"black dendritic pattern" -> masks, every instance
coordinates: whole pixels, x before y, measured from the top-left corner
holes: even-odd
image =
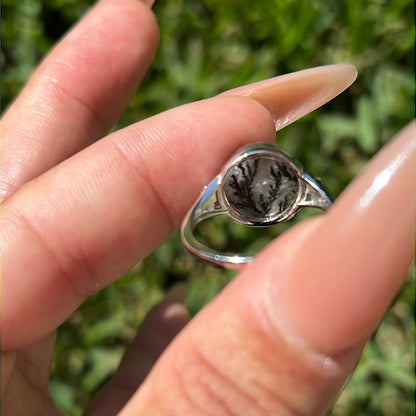
[[[228,201],[233,208],[243,216],[251,220],[255,219],[260,220],[267,217],[276,216],[287,210],[293,203],[296,198],[298,190],[298,184],[296,174],[284,163],[271,158],[265,159],[258,158],[244,161],[235,166],[225,185],[225,194]]]
[[[236,206],[240,208],[246,208],[253,209],[256,214],[262,214],[258,210],[255,203],[252,184],[256,176],[259,160],[257,159],[250,163],[249,161],[243,162],[237,166],[238,171],[239,169],[239,174],[232,174],[229,180],[228,185],[233,189],[235,198]]]

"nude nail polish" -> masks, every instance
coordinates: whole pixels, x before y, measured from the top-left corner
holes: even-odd
[[[287,263],[284,273],[278,278],[270,273],[270,278],[274,283],[270,295],[271,314],[279,317],[280,322],[313,349],[321,353],[331,355],[339,353],[366,340],[374,330],[402,284],[414,254],[415,206],[415,177],[414,173],[416,150],[415,136],[416,124],[411,123],[396,136],[370,163],[365,172],[354,181],[320,220],[320,224],[300,245]]]
[[[338,95],[352,84],[357,76],[357,72],[354,66],[349,64],[335,64],[308,69],[280,76],[241,87],[227,91],[221,95],[238,95],[254,99],[264,105],[271,113],[275,121],[276,130],[279,130],[326,103]]]

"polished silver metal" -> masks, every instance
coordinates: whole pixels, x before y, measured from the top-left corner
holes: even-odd
[[[325,210],[329,208],[332,203],[332,199],[321,183],[306,171],[296,165],[289,155],[275,145],[262,143],[247,145],[236,152],[224,166],[220,173],[204,189],[197,201],[184,218],[181,228],[181,238],[184,245],[191,253],[203,260],[230,269],[237,269],[251,261],[254,257],[220,252],[210,248],[196,239],[194,232],[199,223],[207,219],[220,214],[229,216],[232,220],[240,224],[253,227],[268,227],[289,220],[303,207],[313,207]]]

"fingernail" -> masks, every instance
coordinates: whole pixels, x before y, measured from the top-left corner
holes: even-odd
[[[363,174],[352,183],[325,215],[320,218],[318,227],[314,228],[292,254],[282,275],[277,277],[270,271],[271,288],[269,298],[273,316],[278,317],[280,324],[314,350],[329,355],[340,353],[365,340],[371,335],[402,284],[414,255],[415,205],[415,123],[411,123],[396,136],[374,159]],[[268,270],[274,271],[273,265],[269,265]]]
[[[321,106],[338,95],[352,84],[357,76],[357,72],[354,66],[349,64],[337,64],[318,67],[304,70],[280,76],[241,87],[227,91],[220,95],[237,95],[251,98],[263,104],[271,113],[275,121],[276,131],[282,128]]]

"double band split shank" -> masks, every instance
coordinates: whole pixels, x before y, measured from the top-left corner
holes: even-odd
[[[181,236],[183,244],[191,253],[208,262],[230,269],[237,269],[251,261],[253,257],[219,252],[201,243],[195,236],[195,230],[200,222],[217,215],[227,215],[234,221],[240,224],[253,227],[268,227],[289,220],[303,207],[313,207],[325,210],[332,204],[332,199],[320,182],[304,170],[298,167],[290,157],[280,148],[271,144],[260,143],[247,145],[236,152],[224,166],[220,173],[203,190],[199,198],[184,218],[181,229]]]

